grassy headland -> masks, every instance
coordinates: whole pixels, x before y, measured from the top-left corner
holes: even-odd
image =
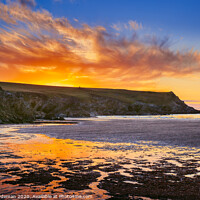
[[[31,122],[37,119],[61,119],[64,117],[85,117],[101,115],[131,115],[156,114],[197,113],[200,112],[188,106],[182,101],[172,92],[159,92],[135,91],[120,89],[81,88],[50,86],[48,86],[25,84],[2,82],[0,82],[0,123],[18,123]]]

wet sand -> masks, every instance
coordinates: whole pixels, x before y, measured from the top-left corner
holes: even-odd
[[[5,195],[16,195],[16,199],[26,199],[19,195],[29,195],[29,198],[34,199],[34,195],[49,195],[49,198],[39,198],[42,199],[56,199],[56,194],[58,199],[80,199],[84,197],[86,199],[138,199],[200,199],[200,143],[199,139],[200,131],[200,120],[101,120],[94,121],[84,121],[77,125],[51,124],[1,126],[0,133],[0,194]]]
[[[181,146],[200,147],[200,119],[196,120],[188,119],[175,119],[171,120],[167,119],[152,119],[118,120],[96,119],[96,121],[84,121],[84,120],[77,125],[71,126],[66,126],[62,125],[58,126],[52,126],[52,124],[45,126],[29,126],[26,128],[21,129],[17,132],[24,133],[42,133],[46,135],[54,138],[63,139],[86,140],[87,141],[104,142],[119,143],[117,142],[130,143],[140,141],[154,141],[158,142],[163,145],[176,145]]]

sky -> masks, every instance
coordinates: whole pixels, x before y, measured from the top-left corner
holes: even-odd
[[[0,0],[0,81],[37,84],[77,87],[118,88],[134,90],[157,91],[172,91],[188,104],[200,110],[200,36],[200,14],[199,10],[200,4],[200,0],[47,0]]]

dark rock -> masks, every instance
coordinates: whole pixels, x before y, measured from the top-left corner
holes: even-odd
[[[51,172],[41,169],[36,170],[38,171],[27,173],[17,173],[17,175],[21,177],[21,178],[14,181],[7,181],[3,182],[4,184],[21,185],[25,185],[31,183],[34,185],[45,185],[54,180],[60,180],[60,178],[55,176],[53,176],[52,177]]]
[[[62,185],[60,186],[70,190],[81,190],[90,189],[89,184],[93,182],[96,182],[98,177],[100,177],[100,173],[98,172],[90,172],[86,173],[77,173],[66,175],[66,178],[68,178],[68,180],[60,183]]]

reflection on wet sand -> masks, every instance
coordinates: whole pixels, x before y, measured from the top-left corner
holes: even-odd
[[[20,126],[12,127],[1,126],[0,135],[0,148],[1,152],[0,157],[0,193],[5,195],[12,194],[42,195],[47,194],[66,195],[84,195],[88,199],[172,199],[200,199],[200,149],[196,148],[164,146],[160,146],[157,142],[148,141],[140,141],[136,143],[118,143],[94,142],[80,141],[68,139],[59,139],[51,138],[41,134],[34,134],[18,133],[16,129]],[[61,195],[59,199],[67,199],[63,197]]]

